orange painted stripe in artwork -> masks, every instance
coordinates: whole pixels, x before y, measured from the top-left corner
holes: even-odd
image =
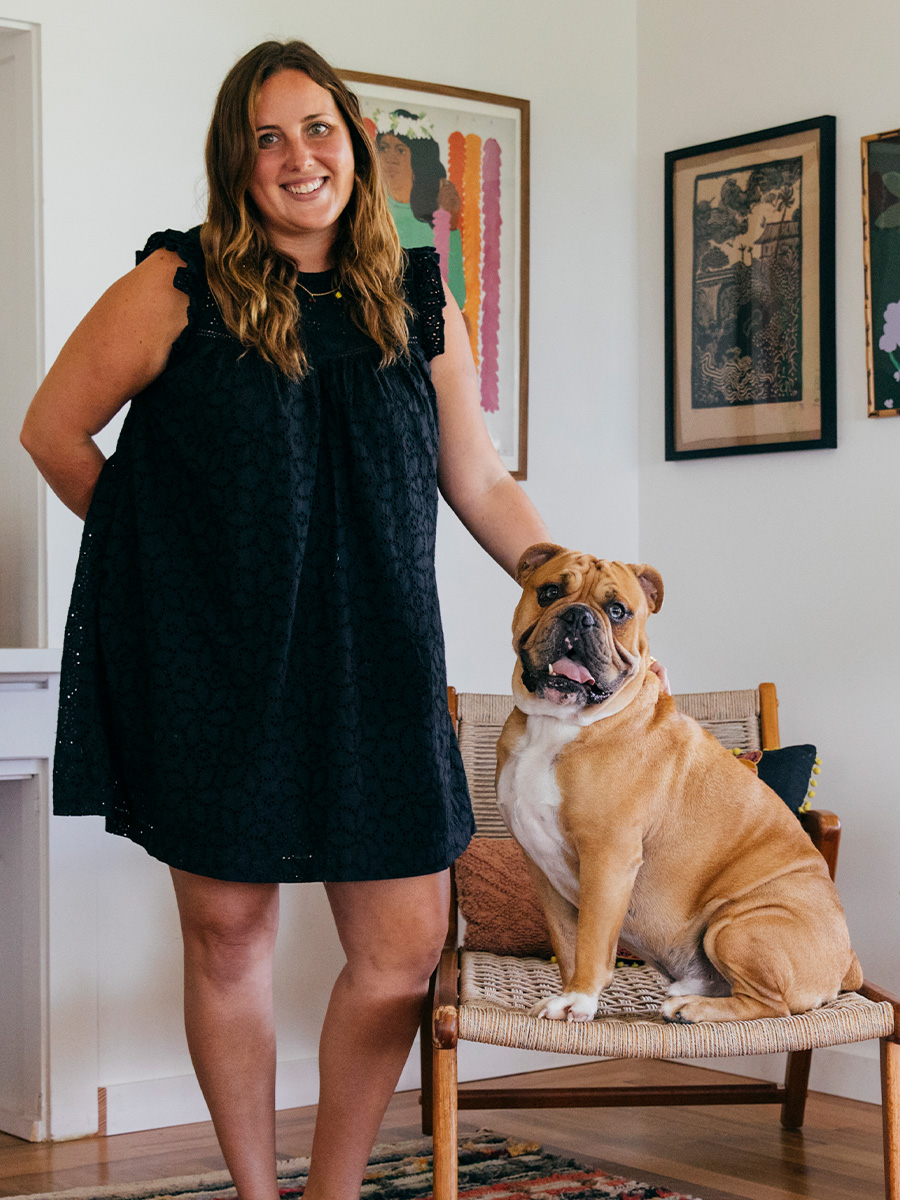
[[[481,311],[481,138],[473,133],[465,137],[465,161],[463,183],[463,211],[467,215],[462,230],[463,267],[466,293],[464,312],[468,322],[470,343],[476,367],[479,367],[479,339]]]

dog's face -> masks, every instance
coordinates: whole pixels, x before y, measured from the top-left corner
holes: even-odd
[[[618,711],[637,694],[647,668],[649,655],[645,633],[646,617],[662,606],[663,588],[661,577],[652,567],[608,561],[543,542],[524,552],[515,576],[524,589],[513,619],[513,644],[519,658],[512,682],[517,705],[522,711],[575,719],[585,724]]]

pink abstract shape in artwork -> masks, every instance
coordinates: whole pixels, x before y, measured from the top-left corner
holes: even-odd
[[[481,399],[482,408],[489,412],[499,411],[500,239],[501,226],[500,189],[501,149],[495,138],[485,141],[482,168],[483,243],[482,285],[483,289],[482,328]]]
[[[440,208],[434,213],[433,222],[434,244],[439,256],[441,273],[443,279],[447,282],[448,276],[449,250],[450,238],[450,214],[446,209]]]

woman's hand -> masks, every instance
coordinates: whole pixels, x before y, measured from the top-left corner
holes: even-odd
[[[459,225],[462,204],[457,187],[445,176],[440,182],[438,193],[438,207],[447,211],[450,215],[450,230],[456,230]]]
[[[431,373],[438,399],[440,430],[438,481],[444,498],[476,540],[512,576],[522,554],[532,544],[550,540],[548,530],[529,499],[504,466],[490,438],[481,411],[477,377],[466,330],[461,313],[447,287],[444,313],[445,351],[431,361]]]
[[[665,667],[655,659],[651,657],[650,661],[649,668],[660,680],[660,689],[663,694],[671,695],[671,690],[667,673]]]
[[[22,427],[21,442],[54,492],[77,516],[85,517],[105,458],[92,439],[130,399],[150,384],[164,369],[172,344],[186,324],[188,297],[173,287],[173,276],[182,261],[175,253],[160,249],[111,287],[94,306],[67,341],[32,402]]]

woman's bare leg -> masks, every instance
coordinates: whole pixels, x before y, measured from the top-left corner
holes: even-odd
[[[358,1200],[361,1179],[380,1124],[414,1040],[431,974],[437,963],[446,936],[449,901],[449,872],[398,880],[325,884],[347,962],[334,986],[321,1037],[319,1056],[320,1092],[310,1174],[304,1200]]]
[[[172,869],[184,940],[185,1024],[193,1064],[212,1117],[221,1149],[241,1200],[278,1200],[275,1163],[275,1042],[272,996],[272,959],[278,922],[278,885],[226,882]]]

